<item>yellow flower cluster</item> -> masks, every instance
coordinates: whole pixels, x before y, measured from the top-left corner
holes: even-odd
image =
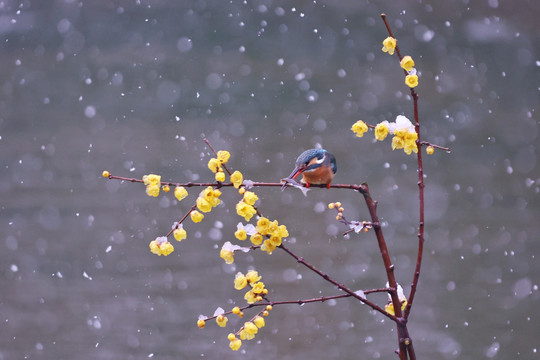
[[[164,237],[157,237],[155,240],[151,241],[149,245],[151,252],[160,256],[162,255],[166,256],[173,252],[174,251],[174,247],[168,242],[167,237],[162,236]]]
[[[418,86],[418,77],[416,73],[416,69],[414,67],[415,63],[411,56],[406,55],[408,56],[404,56],[400,62],[400,65],[408,74],[405,79],[405,81],[406,85],[412,88]]]
[[[197,208],[201,211],[206,213],[211,211],[212,208],[217,206],[222,202],[219,198],[221,191],[217,189],[214,189],[210,186],[206,187],[199,195],[196,202]]]
[[[144,184],[146,185],[146,191],[147,195],[154,197],[156,197],[159,195],[161,183],[161,176],[159,175],[154,174],[150,174],[148,175],[144,175],[142,179]]]
[[[222,165],[226,164],[230,157],[230,152],[222,150],[217,152],[217,157],[210,159],[208,163],[208,167],[211,171],[215,173],[215,180],[221,182],[225,181],[225,174]]]
[[[279,225],[278,220],[271,221],[267,218],[263,217],[260,217],[257,222],[255,229],[255,233],[251,235],[250,240],[255,245],[261,245],[261,250],[271,254],[276,248],[282,244],[282,239],[288,237],[289,235],[288,231],[285,225]]]
[[[328,206],[329,209],[335,209],[338,211],[338,215],[336,216],[336,220],[342,220],[343,216],[344,209],[342,206],[341,202],[336,202],[332,203],[329,203]]]
[[[253,304],[258,301],[262,301],[264,295],[269,294],[257,271],[251,270],[246,274],[239,272],[235,275],[234,285],[235,289],[240,290],[244,289],[249,284],[251,288],[244,296],[248,304]],[[265,319],[259,315],[267,316],[272,307],[269,304],[264,311],[260,312],[253,318],[249,321],[244,323],[244,326],[238,331],[239,339],[235,333],[228,334],[229,345],[232,350],[236,351],[242,346],[242,340],[252,340],[258,332],[259,329],[265,326]],[[243,313],[238,307],[234,307],[231,312],[242,317]]]
[[[364,121],[360,120],[359,120],[353,124],[351,128],[351,130],[355,133],[357,137],[363,137],[364,133],[368,131],[368,127]]]
[[[228,339],[230,342],[229,347],[234,351],[238,351],[242,344],[242,340],[249,340],[253,339],[258,332],[258,328],[259,329],[265,326],[265,322],[264,317],[268,316],[269,311],[272,310],[272,306],[267,304],[266,309],[256,315],[249,321],[244,323],[244,326],[236,333],[228,333]],[[236,314],[240,317],[243,317],[243,313],[237,306],[232,309],[232,314]],[[240,338],[237,337],[238,334]]]
[[[411,56],[405,56],[400,60],[400,65],[408,74],[405,79],[405,84],[411,88],[418,86],[418,76],[414,67],[414,62]],[[397,43],[396,39],[392,37],[387,37],[383,42],[383,46],[382,51],[386,52],[390,55],[393,55],[396,47]]]
[[[236,210],[238,215],[242,217],[248,222],[257,212],[254,205],[258,199],[258,197],[254,192],[250,191],[245,191],[243,188],[239,191],[243,193],[243,198],[236,205]],[[233,180],[234,172],[230,179]],[[233,183],[234,185],[234,180]]]
[[[392,128],[392,133],[394,136],[392,139],[392,149],[403,149],[406,154],[409,155],[413,152],[416,153],[418,152],[416,141],[418,137],[413,124],[406,117],[402,115],[398,115],[395,123],[390,125]]]
[[[386,120],[376,125],[374,131],[374,136],[378,141],[382,141],[390,134],[395,135],[392,139],[392,149],[403,149],[406,154],[417,153],[418,149],[416,142],[418,137],[414,126],[409,119],[402,115],[398,115],[395,122],[391,123]],[[356,122],[353,126],[352,130],[355,131]],[[361,136],[356,135],[360,137],[363,136],[363,132]]]
[[[240,290],[244,289],[249,283],[251,289],[245,294],[244,298],[248,304],[252,304],[259,301],[262,301],[264,295],[268,294],[268,289],[266,289],[264,283],[260,280],[262,276],[259,276],[257,271],[251,270],[245,275],[239,271],[235,276],[234,285],[235,289]]]

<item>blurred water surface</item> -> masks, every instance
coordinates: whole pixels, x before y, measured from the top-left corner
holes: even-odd
[[[426,140],[452,148],[451,155],[440,151],[425,158],[427,239],[421,281],[409,326],[419,359],[538,359],[539,227],[538,115],[540,75],[538,2],[505,0],[428,2],[358,1],[113,1],[0,1],[0,316],[0,359],[142,359],[218,359],[363,359],[392,358],[396,343],[395,326],[352,300],[276,308],[267,319],[267,326],[239,352],[229,351],[226,335],[243,324],[232,317],[226,330],[209,323],[202,332],[194,325],[199,314],[211,315],[218,306],[228,309],[243,302],[243,294],[232,289],[234,274],[254,266],[261,272],[274,300],[299,299],[336,294],[336,290],[283,253],[238,255],[234,266],[226,266],[218,256],[221,245],[232,238],[239,220],[233,208],[239,197],[234,191],[223,191],[223,205],[209,214],[201,224],[186,224],[188,236],[166,259],[149,253],[148,242],[166,232],[189,208],[199,189],[190,189],[191,197],[178,205],[171,194],[149,199],[141,185],[103,180],[100,171],[137,178],[152,172],[174,181],[211,181],[206,165],[210,155],[201,139],[207,136],[216,148],[231,151],[231,167],[242,171],[248,179],[276,181],[288,175],[299,152],[319,144],[336,155],[339,167],[336,183],[368,183],[379,207],[398,280],[408,290],[416,259],[417,194],[415,159],[390,150],[389,142],[372,144],[371,136],[355,139],[349,128],[359,118],[373,124],[403,114],[412,119],[412,104],[396,59],[379,51],[386,32],[379,15],[386,12],[403,52],[413,56],[420,74],[420,115]],[[328,201],[342,201],[350,219],[366,219],[368,215],[360,198],[341,190],[313,190],[305,197],[293,190],[258,189],[262,212],[289,227],[289,247],[324,271],[355,290],[384,286],[384,275],[373,233],[343,239],[344,229],[325,208]],[[372,299],[384,305],[384,295]]]

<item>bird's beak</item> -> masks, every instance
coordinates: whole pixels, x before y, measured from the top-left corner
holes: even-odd
[[[295,179],[306,170],[306,167],[304,166],[297,166],[289,176],[288,178],[293,179]]]
[[[295,179],[306,170],[306,167],[304,166],[297,166],[287,178],[288,179]],[[288,184],[286,181],[282,186],[281,188],[282,192]]]

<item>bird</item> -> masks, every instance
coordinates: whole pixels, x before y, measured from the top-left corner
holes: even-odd
[[[337,170],[337,165],[335,156],[324,149],[309,149],[299,155],[296,161],[296,167],[285,181],[282,187],[282,191],[291,180],[295,180],[301,173],[302,175],[301,183],[302,181],[308,189],[311,184],[325,184],[328,189]]]

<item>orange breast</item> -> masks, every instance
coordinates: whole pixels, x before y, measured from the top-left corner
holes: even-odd
[[[325,166],[321,166],[313,170],[303,172],[303,176],[302,181],[303,183],[318,184],[327,184],[331,183],[334,175],[330,167]]]

